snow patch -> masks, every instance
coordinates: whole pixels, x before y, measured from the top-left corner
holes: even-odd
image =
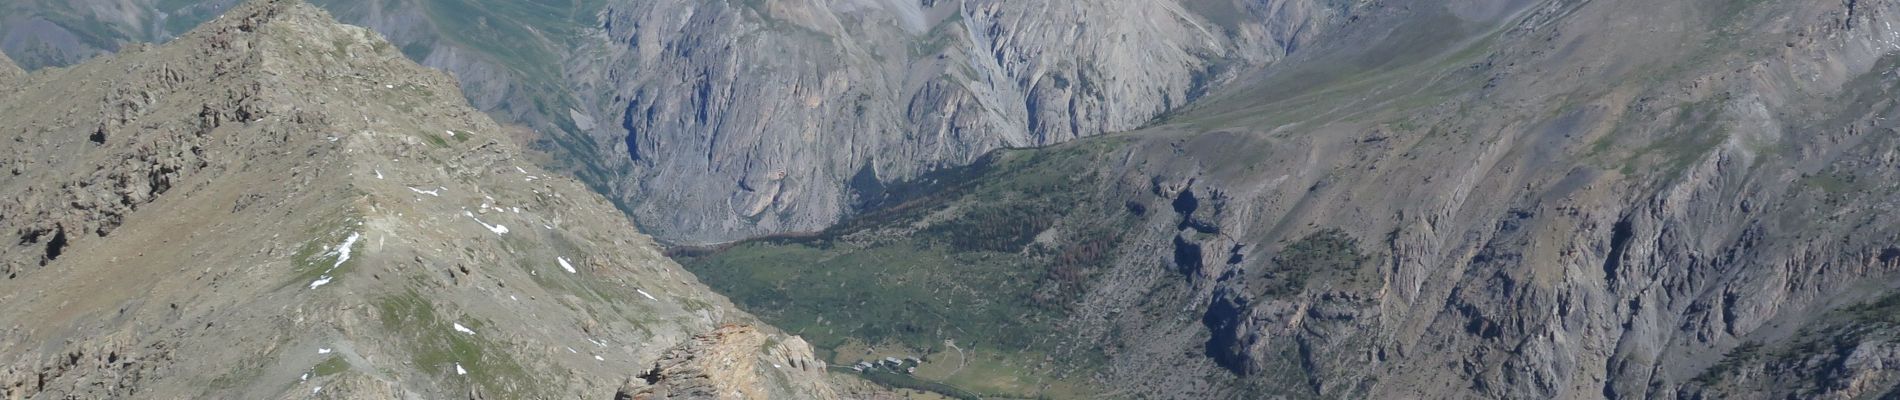
[[[316,289],[333,281],[333,277],[329,275],[351,258],[353,244],[360,239],[360,233],[353,233],[330,254],[336,254],[337,258],[333,265],[320,275],[318,279],[314,281],[309,285],[309,289]]]
[[[474,216],[472,212],[465,211],[464,214],[483,226],[487,229],[499,235],[504,235],[510,231],[506,226],[499,224],[491,225]]]
[[[440,197],[439,190],[423,190],[412,187],[408,188],[418,194],[424,194],[436,197]]]
[[[474,331],[458,323],[453,323],[453,329],[458,332],[471,335],[475,334]]]
[[[332,349],[328,348],[320,348],[319,347],[318,352],[319,355],[328,354],[332,352]]]
[[[457,375],[466,375],[467,371],[458,363],[455,364]]]
[[[598,355],[595,355],[594,358],[598,361],[604,361],[604,358]]]
[[[641,289],[636,289],[637,292],[651,300],[656,300],[658,299],[648,293]]]
[[[577,273],[576,269],[563,257],[557,257],[557,261],[563,269],[570,273]]]
[[[384,179],[384,175],[381,173],[379,169],[375,170],[376,177],[379,181]]]
[[[333,270],[346,262],[351,257],[353,244],[360,239],[360,233],[353,233],[344,240],[333,252],[339,256],[331,268]]]

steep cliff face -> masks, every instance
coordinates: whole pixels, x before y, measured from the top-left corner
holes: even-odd
[[[0,131],[9,145],[0,151],[0,232],[8,236],[0,255],[0,398],[610,398],[628,381],[666,357],[700,351],[685,342],[735,323],[756,345],[720,349],[719,357],[765,362],[800,360],[798,369],[726,370],[730,388],[749,392],[829,395],[823,364],[806,362],[798,339],[761,326],[666,259],[607,201],[578,183],[526,164],[500,126],[466,104],[453,79],[413,64],[372,31],[338,24],[315,8],[293,0],[253,1],[165,46],[132,48],[79,65],[0,81]]]
[[[819,229],[850,213],[863,192],[934,169],[963,164],[988,151],[1006,147],[1043,146],[1082,137],[1133,128],[1196,99],[1235,68],[1265,64],[1345,20],[1353,5],[1326,2],[1124,1],[1078,3],[1034,1],[855,1],[703,2],[631,2],[609,5],[603,16],[607,39],[583,53],[599,55],[570,76],[580,76],[579,94],[596,97],[598,128],[592,133],[604,165],[630,176],[605,180],[613,194],[626,201],[641,222],[662,237],[683,242],[725,241],[758,234]]]
[[[952,183],[817,236],[745,243],[692,261],[692,268],[750,308],[781,322],[818,317],[841,334],[909,344],[974,337],[982,326],[1027,330],[1028,346],[1059,357],[1108,393],[1136,396],[1382,398],[1861,398],[1891,394],[1898,385],[1886,316],[1896,284],[1893,169],[1899,32],[1890,27],[1900,3],[1807,1],[1732,2],[1711,0],[1677,3],[1626,1],[1467,1],[1397,5],[1361,17],[1362,27],[1328,40],[1181,111],[1155,127],[1043,150],[1007,153],[1005,160],[1086,159],[1078,162],[999,162],[941,181]],[[1030,306],[1056,292],[1074,296],[1036,311],[968,323],[963,330],[867,331],[855,315],[808,309],[815,300],[879,297],[845,281],[884,264],[942,263],[915,275],[871,274],[877,281],[919,286],[916,319],[873,318],[886,326],[930,325],[969,306],[961,288],[931,289],[935,282],[995,280],[1036,283],[979,285],[976,301]],[[770,290],[783,277],[745,274],[749,265],[803,265],[837,274],[797,281],[800,287],[841,287],[825,294]],[[979,239],[945,235],[967,225],[987,227]],[[1027,215],[994,214],[992,207],[1033,210]],[[1115,236],[1096,233],[1102,223],[1125,228]]]

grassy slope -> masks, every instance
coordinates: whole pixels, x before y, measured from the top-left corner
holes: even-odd
[[[1031,397],[1059,392],[1077,393],[1069,384],[1102,359],[1092,345],[1066,342],[1057,335],[1059,323],[1091,273],[1105,262],[1119,237],[1118,218],[1100,219],[1102,215],[1128,215],[1096,193],[1101,177],[1089,171],[1120,144],[1112,140],[1096,140],[1047,151],[1008,151],[999,153],[973,173],[943,189],[817,235],[752,241],[688,261],[687,266],[703,280],[775,325],[808,338],[816,347],[833,352],[833,360],[849,363],[870,354],[869,348],[901,348],[896,354],[929,355],[918,376],[988,397]],[[1058,240],[1038,243],[1038,234]]]

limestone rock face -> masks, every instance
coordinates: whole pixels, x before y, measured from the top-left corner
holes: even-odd
[[[554,175],[525,161],[502,127],[467,105],[453,78],[414,64],[373,31],[337,23],[321,10],[295,0],[260,0],[239,6],[211,24],[161,47],[137,46],[75,66],[0,80],[0,180],[0,266],[0,398],[611,398],[620,383],[650,366],[671,348],[725,325],[782,344],[720,349],[723,356],[808,360],[796,339],[762,326],[671,262],[608,201],[572,179]],[[760,370],[726,370],[729,388],[760,393],[823,393],[822,383],[748,375]]]

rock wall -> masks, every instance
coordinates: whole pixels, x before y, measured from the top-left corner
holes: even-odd
[[[610,5],[602,16],[608,39],[584,54],[602,54],[569,74],[582,96],[592,96],[598,128],[591,134],[607,167],[627,174],[604,183],[657,236],[685,243],[719,242],[761,234],[820,229],[851,213],[858,197],[848,184],[854,176],[892,183],[926,171],[966,163],[991,149],[1043,145],[1139,127],[1158,116],[1187,105],[1236,70],[1268,63],[1343,21],[1349,6],[1308,1],[1245,3],[1211,0],[1182,2],[902,1],[638,2]]]

